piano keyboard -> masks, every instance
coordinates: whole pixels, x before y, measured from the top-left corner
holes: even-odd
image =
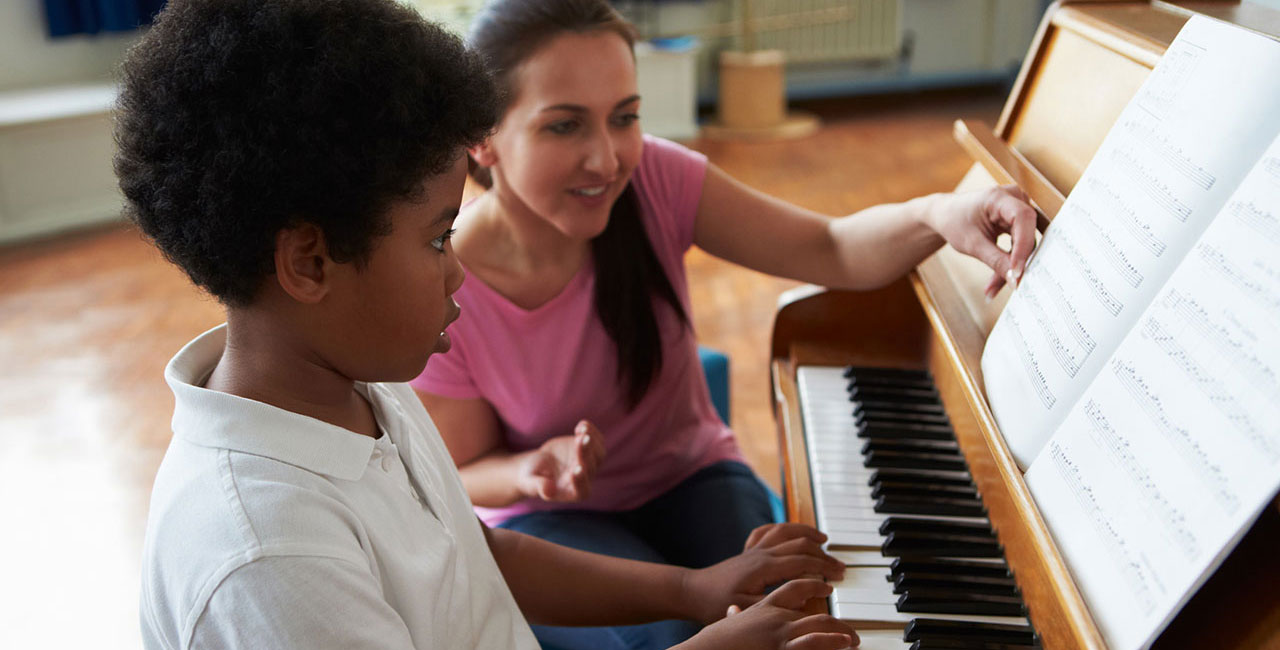
[[[849,565],[845,578],[835,584],[830,607],[834,616],[862,625],[902,625],[905,637],[897,647],[924,650],[932,648],[1038,648],[1038,640],[1025,617],[1025,609],[928,373],[894,369],[803,366],[796,372],[818,529],[829,535],[829,551]]]

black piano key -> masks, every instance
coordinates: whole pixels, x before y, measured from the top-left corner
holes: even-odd
[[[875,439],[899,439],[906,438],[913,439],[954,441],[955,437],[950,426],[926,423],[886,422],[868,422],[864,421],[855,424],[856,436],[860,438]]]
[[[924,424],[950,428],[949,418],[944,414],[868,409],[857,405],[851,413],[858,426],[878,424],[892,425],[905,424]]]
[[[943,534],[974,535],[996,537],[988,521],[983,522],[921,518],[913,518],[889,516],[879,526],[879,534],[886,535],[895,532],[921,532]]]
[[[901,438],[891,439],[878,438],[868,440],[862,444],[861,453],[865,454],[874,450],[959,455],[960,451],[958,445],[955,441],[925,440]]]
[[[873,486],[871,493],[872,498],[895,495],[906,496],[931,496],[945,498],[979,499],[975,488],[964,486],[937,484],[922,484],[902,482],[880,482]]]
[[[895,468],[928,470],[961,471],[967,470],[964,458],[950,455],[884,451],[872,451],[863,456],[863,466],[870,468]]]
[[[909,622],[904,629],[903,641],[911,642],[924,639],[937,639],[942,638],[975,640],[1035,647],[1040,644],[1032,626],[947,620],[923,618],[916,618]]]
[[[893,399],[886,397],[881,397],[877,399],[857,398],[851,396],[849,401],[855,405],[855,413],[868,411],[875,412],[898,413],[912,413],[939,416],[945,418],[946,412],[943,404],[935,402],[924,403]]]
[[[963,615],[1018,616],[1025,616],[1025,608],[1020,598],[1013,597],[979,594],[960,594],[923,589],[908,590],[898,598],[896,605],[898,611],[906,613],[923,613]]]
[[[967,486],[973,487],[972,479],[967,471],[942,471],[916,470],[893,468],[881,468],[874,471],[868,479],[868,485],[872,486],[887,481],[913,482]]]
[[[914,641],[907,650],[1031,650],[1041,647],[1037,644],[1026,645],[992,642],[964,639],[934,638],[931,637]]]
[[[969,487],[938,484],[919,484],[888,482],[880,482],[872,487],[871,498],[875,499],[884,496],[907,496],[964,499],[976,500],[980,498],[975,489]]]
[[[941,404],[939,394],[932,388],[899,387],[849,384],[846,391],[851,400],[891,400],[902,402],[929,404]]]
[[[927,370],[863,366],[847,366],[844,370],[844,378],[849,379],[861,378],[908,381],[927,381],[932,383],[932,378]]]
[[[900,593],[913,588],[929,588],[962,590],[977,593],[989,593],[1004,594],[1016,596],[1019,592],[1016,582],[1011,578],[960,576],[950,574],[906,573],[893,578],[893,593]]]
[[[947,573],[976,576],[1013,577],[1007,566],[1004,562],[986,562],[974,560],[933,558],[929,559],[909,558],[897,558],[890,564],[890,575],[895,578],[899,575],[915,573]]]
[[[998,558],[1002,557],[1002,550],[998,543],[992,540],[980,537],[921,535],[906,533],[892,533],[887,536],[881,546],[881,554],[887,557],[943,557]]]
[[[981,501],[972,499],[956,499],[902,496],[884,496],[876,499],[873,508],[876,513],[883,514],[914,515],[944,517],[985,517],[986,513]]]

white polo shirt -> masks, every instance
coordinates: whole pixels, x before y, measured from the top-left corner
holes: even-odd
[[[502,648],[537,649],[537,643],[499,572],[447,450],[415,394],[403,384],[356,384],[372,405],[385,439],[380,441],[302,415],[202,387],[224,351],[224,325],[202,335],[183,348],[166,367],[166,378],[175,395],[174,434],[154,484],[144,549],[141,608],[142,632],[147,648]]]

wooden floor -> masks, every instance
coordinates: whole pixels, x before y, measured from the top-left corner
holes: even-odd
[[[130,227],[118,226],[0,250],[0,522],[0,646],[138,648],[137,606],[139,556],[152,477],[167,444],[173,399],[161,376],[165,363],[183,343],[222,320],[220,305],[199,293]],[[699,141],[691,143],[734,176],[764,191],[826,213],[841,214],[954,186],[969,166],[966,157],[950,139],[951,122],[958,117],[995,120],[1004,93],[997,90],[827,102],[807,106],[824,117],[825,128],[815,137],[789,142],[748,144]],[[741,269],[694,250],[688,257],[696,329],[702,342],[728,352],[732,361],[732,422],[750,462],[776,489],[778,480],[774,426],[768,400],[767,345],[777,295],[797,284]]]

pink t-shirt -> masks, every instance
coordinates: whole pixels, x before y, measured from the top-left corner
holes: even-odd
[[[502,423],[505,443],[514,452],[535,448],[551,437],[570,434],[579,419],[589,419],[602,430],[607,454],[594,479],[590,499],[564,505],[529,499],[501,509],[475,508],[490,526],[526,512],[554,509],[624,510],[634,508],[664,493],[696,471],[720,460],[742,460],[731,431],[717,416],[699,362],[694,334],[665,302],[655,301],[663,348],[663,366],[635,410],[628,409],[624,382],[618,380],[616,349],[595,313],[593,268],[590,257],[559,295],[531,311],[517,306],[471,275],[455,295],[464,315],[448,329],[454,346],[447,354],[433,356],[421,376],[411,382],[416,389],[452,398],[482,398],[492,405]],[[646,135],[643,155],[631,179],[639,197],[642,218],[655,252],[687,313],[691,314],[683,255],[692,244],[694,222],[707,164],[704,156],[668,141]]]

